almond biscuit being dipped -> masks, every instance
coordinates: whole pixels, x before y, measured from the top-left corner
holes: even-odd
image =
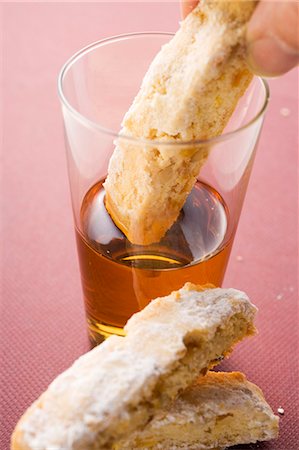
[[[197,144],[180,146],[162,145],[152,142],[142,143],[142,140],[179,143],[218,136],[222,133],[238,102],[253,78],[245,62],[244,38],[246,25],[256,5],[256,1],[229,1],[201,0],[196,8],[183,21],[179,30],[170,42],[164,45],[151,64],[143,80],[140,90],[123,120],[121,134],[137,139],[133,141],[119,138],[109,164],[107,180],[104,185],[106,192],[106,207],[114,221],[132,243],[144,245],[159,241],[177,218],[210,151],[210,146]]]

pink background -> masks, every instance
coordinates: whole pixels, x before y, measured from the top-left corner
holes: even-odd
[[[59,69],[70,55],[87,44],[106,36],[133,31],[176,31],[180,18],[178,5],[174,3],[7,3],[1,5],[3,24],[2,31],[4,65],[1,93],[4,99],[3,120],[3,149],[1,163],[1,360],[0,376],[1,388],[1,412],[0,449],[8,449],[9,436],[18,418],[56,375],[71,364],[76,357],[88,350],[73,229],[65,159],[61,113],[56,90],[56,80]],[[223,364],[223,369],[244,371],[250,379],[260,385],[274,410],[281,406],[286,410],[281,420],[281,436],[276,442],[241,448],[281,450],[298,450],[298,432],[296,420],[297,346],[297,183],[298,109],[297,74],[295,70],[279,79],[270,80],[271,101],[229,266],[224,284],[245,290],[259,307],[257,323],[260,335],[238,346],[231,359]],[[285,117],[281,113],[281,108],[288,108],[290,114]]]

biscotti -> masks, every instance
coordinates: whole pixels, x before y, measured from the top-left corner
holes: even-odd
[[[125,328],[127,334],[124,338],[115,336],[110,337],[101,345],[78,359],[73,366],[60,375],[28,410],[21,419],[12,435],[12,450],[85,450],[110,448],[116,441],[128,436],[145,425],[158,409],[167,407],[180,391],[184,389],[197,378],[199,373],[203,374],[220,359],[229,352],[234,344],[255,331],[253,321],[256,310],[244,293],[233,289],[212,289],[204,290],[188,282],[183,288],[166,297],[154,300],[142,311],[132,316]]]
[[[140,90],[123,120],[121,134],[134,140],[118,138],[114,152],[110,160],[107,179],[104,185],[106,192],[106,207],[117,226],[122,230],[132,243],[144,245],[159,241],[175,221],[191,190],[210,150],[210,145],[190,143],[179,146],[172,144],[210,138],[221,134],[241,97],[250,83],[252,76],[246,65],[244,54],[244,40],[246,24],[256,5],[256,1],[227,1],[201,0],[193,12],[189,14],[172,40],[164,46],[154,59],[142,83]],[[153,140],[146,143],[141,140]]]
[[[136,432],[128,439],[120,442],[114,446],[114,450],[184,450],[206,450],[223,449],[227,447],[242,444],[256,443],[258,441],[266,441],[277,438],[279,418],[275,416],[271,408],[266,401],[261,390],[255,385],[246,380],[245,376],[238,372],[227,373],[221,372],[208,372],[206,376],[198,378],[194,385],[183,391],[168,409],[159,411],[150,423],[140,432]]]

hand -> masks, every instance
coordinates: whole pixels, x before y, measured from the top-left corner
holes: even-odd
[[[298,26],[299,8],[299,3],[295,0],[261,0],[257,6],[248,25],[247,34],[247,46],[248,62],[252,70],[258,75],[271,76],[280,75],[288,71],[297,65],[299,61],[299,30]],[[182,13],[184,18],[197,4],[198,0],[182,1]]]
[[[297,65],[299,61],[299,31],[298,27],[299,3],[294,0],[275,1],[271,0],[262,0],[257,6],[248,25],[247,34],[247,39],[248,61],[251,68],[254,72],[260,75],[271,76],[280,75],[288,71]]]

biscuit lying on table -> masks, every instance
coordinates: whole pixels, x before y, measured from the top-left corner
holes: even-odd
[[[245,376],[238,372],[227,373],[221,372],[208,372],[206,376],[198,378],[194,385],[188,388],[179,395],[170,408],[157,412],[152,421],[140,432],[136,432],[128,439],[120,442],[114,446],[114,450],[136,449],[165,450],[207,450],[222,449],[233,445],[253,443],[277,438],[279,418],[275,415],[266,401],[261,390],[255,385],[246,380]]]
[[[244,55],[244,44],[245,26],[256,5],[256,1],[226,1],[202,0],[193,12],[189,14],[172,40],[164,46],[154,59],[142,83],[141,88],[132,105],[123,120],[121,134],[139,139],[178,142],[210,138],[221,134],[241,97],[250,83],[252,76],[246,65]],[[209,147],[197,144],[178,146],[140,143],[119,138],[109,164],[108,176],[104,185],[106,192],[106,207],[115,223],[134,244],[146,245],[160,240],[175,221],[188,196],[207,157]]]
[[[157,409],[167,407],[179,392],[195,381],[199,373],[204,373],[224,355],[231,351],[232,346],[245,337],[255,332],[253,321],[256,310],[244,293],[233,289],[209,289],[204,291],[197,286],[187,283],[183,288],[165,297],[154,300],[143,310],[131,317],[125,328],[127,333],[125,338],[114,336],[110,337],[101,345],[78,359],[73,366],[60,375],[27,411],[17,425],[12,437],[12,450],[19,450],[86,450],[111,448],[116,441],[143,427],[155,414]]]

